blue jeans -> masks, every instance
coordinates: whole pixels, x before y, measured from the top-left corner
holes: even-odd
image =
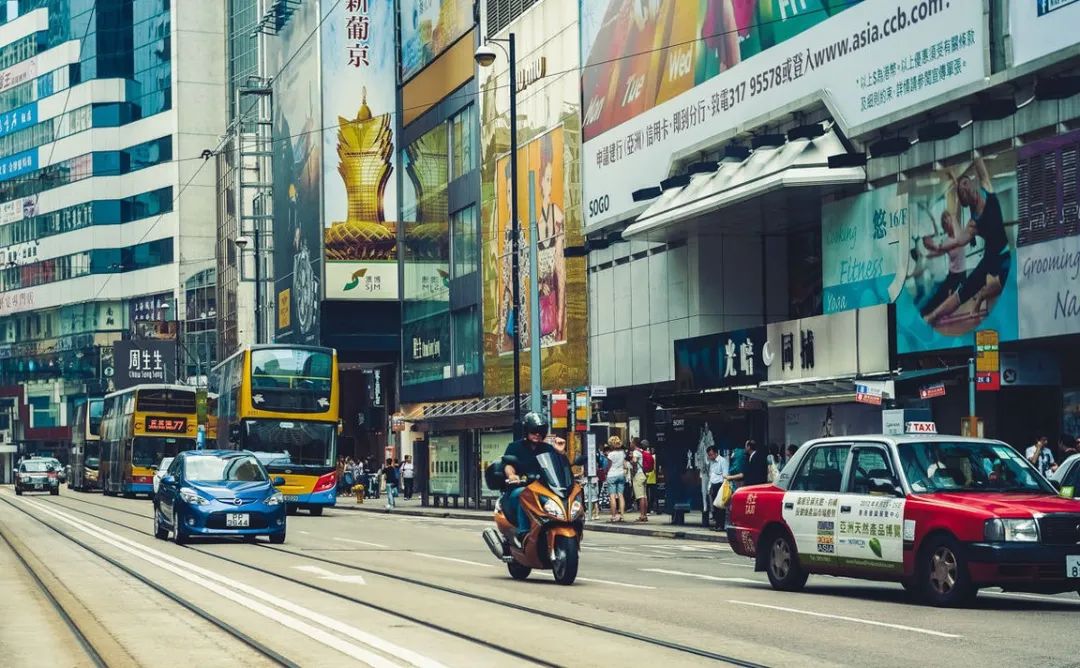
[[[502,505],[504,516],[509,520],[516,521],[518,534],[522,536],[528,532],[530,527],[528,518],[526,513],[520,502],[519,498],[526,488],[519,486],[504,494],[502,501]]]
[[[396,504],[395,505],[396,497],[398,492],[398,488],[396,484],[387,484],[387,506],[390,508],[394,508]]]

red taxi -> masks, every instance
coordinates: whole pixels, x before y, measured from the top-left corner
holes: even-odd
[[[1055,593],[1080,590],[1080,502],[1059,496],[1055,488],[1013,448],[999,441],[939,435],[869,436],[817,439],[802,446],[773,483],[737,489],[730,503],[732,549],[741,555],[755,558],[757,570],[765,570],[774,589],[793,591],[802,589],[810,573],[896,581],[934,605],[958,605],[973,599],[979,588],[995,586],[1012,591]]]

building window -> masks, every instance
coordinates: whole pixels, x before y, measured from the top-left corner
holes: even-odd
[[[470,105],[450,119],[450,162],[451,166],[450,175],[451,180],[458,179],[476,168],[474,126],[475,105]]]
[[[453,312],[451,316],[452,320],[452,338],[454,373],[456,377],[478,374],[480,370],[480,355],[482,346],[478,313],[476,306],[463,310]]]
[[[453,278],[460,278],[478,270],[479,250],[479,237],[476,205],[472,205],[451,215],[451,250],[453,274]]]
[[[31,410],[31,423],[32,427],[37,429],[55,427],[59,426],[59,406],[48,396],[41,397],[29,397],[28,400]]]

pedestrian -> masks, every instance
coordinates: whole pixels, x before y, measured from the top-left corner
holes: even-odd
[[[774,482],[778,476],[779,471],[782,467],[782,462],[780,446],[775,443],[770,443],[769,447],[769,451],[767,459],[767,482]]]
[[[795,455],[798,449],[798,446],[794,444],[788,444],[786,450],[786,455],[784,463],[785,464],[790,461]]]
[[[627,467],[626,454],[619,436],[611,436],[608,440],[609,451],[608,456],[609,463],[606,477],[611,506],[611,523],[622,522],[625,509],[625,500],[624,496],[627,479]]]
[[[646,486],[647,506],[650,514],[655,514],[658,510],[658,502],[656,490],[658,482],[658,477],[656,468],[655,449],[649,445],[648,440],[642,439],[643,459],[643,464],[646,474]]]
[[[1056,468],[1055,459],[1047,438],[1045,435],[1040,437],[1035,444],[1027,448],[1025,455],[1028,461],[1040,471],[1044,477],[1048,477]]]
[[[1080,445],[1080,439],[1075,439],[1072,435],[1064,434],[1059,439],[1059,451],[1061,454],[1063,464],[1064,460],[1078,452],[1078,445]]]
[[[400,472],[393,458],[387,458],[385,466],[382,471],[383,478],[385,482],[387,499],[386,506],[388,510],[395,508],[396,497],[398,492],[399,476]]]
[[[644,458],[639,437],[633,437],[631,441],[627,457],[630,468],[630,478],[636,503],[639,511],[639,517],[634,521],[639,522],[648,522],[648,516],[646,488],[646,474],[644,468]]]
[[[411,500],[413,494],[415,470],[411,455],[406,455],[402,464],[401,469],[404,491],[404,499]]]
[[[745,465],[743,469],[743,485],[756,485],[768,482],[768,455],[760,445],[755,440],[751,439],[746,442],[746,453],[747,457]]]
[[[716,507],[715,504],[716,498],[720,493],[728,473],[728,463],[726,458],[720,455],[717,447],[713,445],[708,447],[707,451],[709,491],[709,502],[712,513],[712,529],[719,532],[725,525],[725,509]]]

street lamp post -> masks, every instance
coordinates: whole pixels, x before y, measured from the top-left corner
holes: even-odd
[[[516,50],[515,34],[511,32],[506,39],[489,38],[475,53],[475,60],[481,67],[487,67],[493,64],[497,55],[489,45],[506,43],[508,47],[504,51],[508,59],[510,94],[509,114],[510,118],[510,163],[511,199],[510,203],[511,231],[511,267],[512,301],[511,313],[513,348],[513,384],[514,436],[516,440],[522,438],[521,387],[520,366],[521,349],[520,330],[521,326],[520,317],[521,292],[520,287],[520,224],[518,206],[518,172]],[[537,373],[539,369],[533,369],[533,375]]]

